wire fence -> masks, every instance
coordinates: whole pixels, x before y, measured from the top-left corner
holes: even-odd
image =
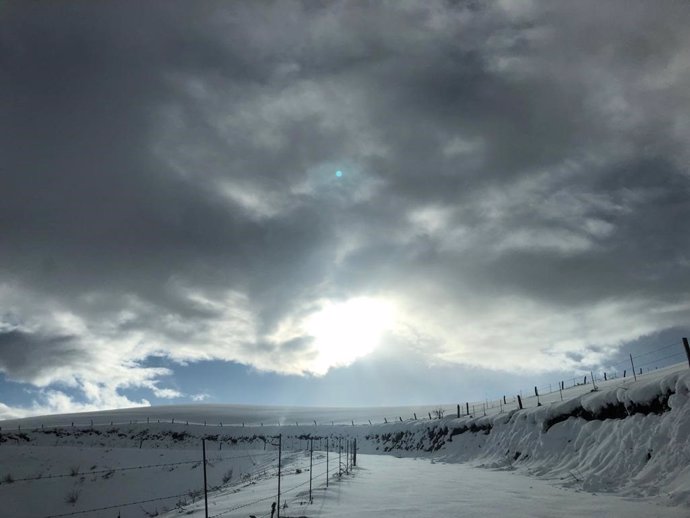
[[[440,416],[457,414],[457,417],[470,416],[485,416],[506,411],[534,406],[565,399],[607,386],[616,386],[646,378],[668,368],[681,368],[690,364],[690,349],[687,338],[675,342],[659,346],[649,344],[645,347],[646,351],[635,355],[629,352],[627,359],[606,365],[606,367],[587,371],[583,369],[584,373],[527,389],[518,390],[515,395],[502,395],[501,397],[457,404],[455,408],[440,407],[428,415],[429,419]],[[672,348],[677,348],[674,353]]]
[[[58,518],[83,515],[94,516],[116,516],[104,514],[110,511],[116,512],[119,518],[129,508],[170,501],[176,501],[165,507],[165,511],[177,511],[188,514],[199,510],[199,501],[204,500],[204,516],[212,518],[226,516],[243,509],[257,510],[252,516],[270,516],[280,518],[281,512],[297,501],[286,499],[299,489],[309,487],[308,504],[313,502],[312,490],[316,485],[328,487],[329,478],[339,478],[351,472],[356,463],[357,441],[347,436],[309,436],[308,448],[294,449],[284,444],[283,434],[267,438],[277,450],[239,455],[207,455],[205,438],[201,440],[201,458],[172,462],[124,466],[83,472],[73,468],[68,472],[4,480],[0,484],[4,486],[21,482],[35,484],[50,480],[88,475],[109,475],[120,472],[130,473],[136,470],[160,469],[188,465],[203,466],[203,484],[201,474],[192,475],[186,473],[175,475],[179,484],[181,476],[186,481],[198,481],[190,489],[161,496],[143,498],[49,514],[39,515],[35,518]],[[224,463],[230,467],[230,476],[215,484],[207,476],[207,469]],[[254,468],[243,473],[239,479],[232,481],[232,468],[241,459],[251,459]],[[242,502],[242,490],[250,487],[252,492],[263,481],[262,496]],[[224,508],[219,512],[209,515],[208,497],[216,499],[214,506]],[[290,481],[297,476],[305,477],[303,481],[281,487],[280,481]],[[142,508],[146,516],[158,516],[158,510],[147,511]],[[294,439],[285,443],[294,446]],[[241,500],[233,505],[232,500]],[[305,464],[307,457],[310,464]]]

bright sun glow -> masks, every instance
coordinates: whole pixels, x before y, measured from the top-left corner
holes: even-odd
[[[393,312],[391,305],[381,300],[363,297],[351,299],[341,303],[328,303],[318,312],[310,316],[305,323],[304,327],[306,332],[313,337],[318,353],[316,360],[312,366],[313,373],[324,374],[331,367],[349,365],[357,359],[369,354],[378,346],[384,332],[392,326]]]

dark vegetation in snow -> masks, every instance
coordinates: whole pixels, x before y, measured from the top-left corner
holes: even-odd
[[[623,419],[636,414],[655,414],[659,415],[670,410],[668,403],[669,397],[673,394],[672,390],[667,392],[648,402],[644,403],[630,403],[627,405],[622,402],[615,404],[609,404],[599,409],[595,412],[590,411],[580,406],[570,412],[557,415],[550,418],[545,421],[543,427],[544,432],[548,431],[551,427],[572,417],[577,418],[581,418],[588,421],[612,419]]]

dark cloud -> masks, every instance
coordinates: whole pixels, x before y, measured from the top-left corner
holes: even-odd
[[[66,336],[44,336],[14,330],[0,333],[0,371],[8,373],[17,381],[34,380],[46,374],[45,371],[70,366],[83,366],[89,363],[84,350],[74,343],[74,337]]]
[[[12,356],[2,367],[11,376],[28,380],[55,363],[81,371],[77,352],[95,350],[117,365],[162,353],[180,361],[219,358],[276,370],[303,371],[313,353],[314,341],[299,332],[299,322],[327,301],[362,296],[382,297],[396,304],[405,329],[435,337],[427,353],[463,363],[489,364],[472,354],[511,337],[514,349],[540,351],[547,345],[554,362],[574,360],[591,343],[615,344],[679,324],[686,313],[690,259],[681,246],[690,229],[688,136],[690,11],[684,4],[573,3],[427,2],[334,3],[288,2],[232,4],[223,2],[9,3],[0,17],[0,303],[12,310],[12,351],[42,349],[50,354]]]

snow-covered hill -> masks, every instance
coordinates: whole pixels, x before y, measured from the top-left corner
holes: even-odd
[[[356,437],[358,453],[418,457],[526,473],[572,489],[657,499],[662,504],[690,510],[690,370],[680,365],[645,375],[635,382],[632,378],[610,380],[598,384],[597,391],[585,384],[539,398],[524,398],[522,411],[509,399],[486,408],[475,405],[476,414],[457,418],[454,405],[443,419],[429,419],[427,408],[355,409],[258,408],[214,405],[148,408],[2,422],[0,437],[0,498],[3,516],[35,518],[87,511],[81,515],[147,517],[166,511],[196,509],[202,484],[201,439],[206,438],[208,486],[215,488],[210,497],[216,513],[221,511],[230,492],[235,502],[262,487],[274,488],[277,469],[277,435],[281,436],[286,487],[304,488],[309,461],[304,452],[313,438],[317,466],[313,473],[325,476],[326,448],[330,449],[330,473],[338,463],[334,448]],[[244,508],[226,516],[248,516]],[[271,500],[272,488],[260,499]],[[102,512],[88,510],[107,506]]]

